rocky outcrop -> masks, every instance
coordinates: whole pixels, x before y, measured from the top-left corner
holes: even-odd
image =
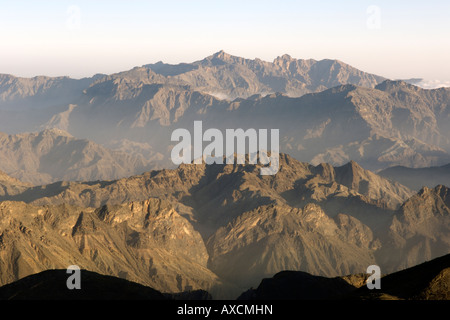
[[[133,202],[116,206],[105,206],[97,209],[89,208],[81,208],[65,205],[50,207],[37,207],[18,202],[0,202],[0,209],[0,280],[3,285],[35,273],[49,269],[64,269],[71,265],[77,265],[81,268],[107,275],[111,275],[150,286],[167,293],[196,289],[210,289],[220,283],[219,278],[207,269],[208,254],[200,235],[185,218],[181,217],[167,202],[157,199],[151,199],[141,202]]]
[[[285,154],[280,154],[280,168],[275,176],[260,176],[259,165],[227,165],[185,164],[176,169],[159,170],[113,181],[56,183],[38,187],[23,187],[15,193],[0,197],[5,217],[1,225],[4,281],[10,281],[38,271],[75,260],[94,271],[125,277],[164,291],[180,292],[191,287],[210,291],[214,297],[232,297],[263,278],[284,270],[300,270],[316,275],[331,277],[364,273],[368,265],[377,264],[386,273],[409,267],[449,252],[449,189],[443,186],[423,190],[417,194],[397,183],[391,182],[351,162],[341,167],[334,167],[326,163],[315,166],[298,161]]]

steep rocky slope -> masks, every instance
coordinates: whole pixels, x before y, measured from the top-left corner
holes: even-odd
[[[81,268],[138,282],[166,292],[180,292],[187,288],[196,289],[210,289],[219,283],[219,279],[207,268],[208,254],[199,233],[193,229],[190,223],[176,212],[169,203],[158,199],[151,199],[141,202],[132,202],[116,206],[106,206],[99,208],[80,208],[67,205],[38,207],[19,202],[0,202],[0,279],[2,284],[9,283],[34,273],[49,269],[63,269],[76,263]]]
[[[259,165],[181,165],[178,169],[153,171],[140,175],[113,181],[83,182],[61,182],[39,187],[27,187],[22,191],[0,197],[5,217],[2,224],[3,255],[4,281],[11,281],[24,275],[53,267],[55,263],[75,259],[94,271],[136,279],[157,289],[183,290],[187,286],[210,290],[214,296],[231,297],[260,280],[283,270],[301,270],[316,275],[331,277],[365,272],[368,265],[377,264],[387,273],[408,267],[449,252],[449,192],[447,188],[425,189],[417,194],[397,183],[391,182],[351,162],[341,167],[324,164],[312,166],[281,153],[279,172],[274,176],[260,176]],[[47,237],[58,249],[43,246],[41,237]]]
[[[369,290],[365,285],[345,297],[351,299],[378,300],[450,300],[450,255],[446,254],[425,262],[400,271],[389,274],[381,278],[381,290]]]
[[[167,169],[152,171],[139,175],[108,182],[60,182],[44,186],[33,187],[13,196],[0,198],[0,200],[24,201],[38,205],[67,203],[72,205],[90,207],[98,207],[105,204],[119,204],[127,201],[144,200],[150,197],[156,197],[179,203],[180,211],[187,214],[195,214],[195,219],[205,223],[209,222],[215,227],[224,225],[243,212],[271,203],[285,203],[295,207],[301,207],[311,202],[319,203],[325,207],[329,204],[329,214],[334,215],[342,208],[353,203],[355,206],[365,204],[384,210],[395,210],[414,193],[400,184],[382,178],[352,162],[342,167],[335,168],[327,164],[315,166],[300,162],[285,154],[280,154],[280,170],[275,176],[260,176],[260,165],[181,165],[176,169]]]
[[[4,172],[0,170],[0,197],[4,197],[13,196],[19,194],[32,187],[32,185],[27,183],[24,183],[19,180],[8,175]]]
[[[444,186],[438,186],[433,189],[425,187],[417,194],[410,198],[403,204],[395,215],[389,228],[389,235],[384,249],[380,251],[378,261],[383,263],[387,258],[390,262],[387,266],[386,272],[390,272],[415,265],[420,263],[448,253],[450,244],[450,210],[449,189]]]
[[[216,273],[225,279],[234,281],[245,287],[253,285],[255,280],[272,275],[281,270],[298,270],[321,275],[337,275],[355,272],[375,263],[375,259],[372,252],[379,246],[370,229],[356,219],[344,214],[339,215],[336,221],[325,214],[319,206],[311,204],[301,209],[274,205],[262,206],[252,211],[246,212],[225,227],[221,228],[209,239],[207,244],[211,257],[209,267]]]

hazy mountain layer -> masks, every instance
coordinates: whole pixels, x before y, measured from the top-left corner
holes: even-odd
[[[93,92],[102,100],[101,96],[108,92],[112,82],[119,87],[115,95],[119,100],[125,100],[124,90],[139,91],[151,85],[184,87],[190,90],[214,95],[222,99],[246,98],[255,94],[264,94],[278,92],[296,96],[306,93],[320,91],[337,85],[349,83],[372,87],[381,82],[384,78],[363,72],[337,60],[298,60],[285,55],[276,59],[272,62],[264,62],[259,59],[251,60],[232,56],[221,51],[200,61],[175,65],[170,65],[159,62],[108,76],[100,74],[78,80],[67,77],[50,77],[42,76],[30,78],[23,78],[0,73],[0,129],[5,132],[16,133],[27,131],[37,131],[43,128],[58,126],[65,131],[68,127],[61,127],[71,112],[73,107],[80,104],[81,97]],[[139,120],[135,125],[140,126]]]
[[[170,140],[173,130],[183,127],[193,132],[194,120],[203,121],[203,130],[214,128],[222,130],[233,128],[280,129],[280,150],[289,153],[299,160],[316,164],[323,162],[340,165],[353,160],[372,170],[382,169],[395,165],[418,167],[441,165],[450,162],[449,113],[450,89],[425,90],[400,82],[386,81],[373,88],[368,88],[346,85],[296,98],[275,94],[264,96],[259,95],[232,101],[220,100],[212,96],[185,86],[154,84],[132,78],[128,75],[117,74],[97,81],[86,92],[85,96],[76,102],[76,107],[65,109],[44,126],[64,128],[76,136],[107,144],[112,140],[126,139],[150,145],[155,151],[164,155],[167,160],[166,166],[170,166],[170,149],[176,144]],[[138,69],[133,71],[138,79],[149,74],[152,70]]]
[[[124,177],[137,173],[141,173],[157,166],[158,156],[154,153],[152,157],[144,158],[143,156],[130,154],[119,151],[113,151],[91,141],[83,139],[76,139],[66,132],[56,129],[34,133],[26,133],[14,135],[0,134],[0,169],[20,180],[39,185],[61,180],[105,180]]]
[[[0,74],[0,99],[2,108],[19,109],[23,111],[27,109],[42,108],[67,104],[82,95],[83,90],[90,86],[94,81],[103,75],[96,75],[91,78],[84,78],[79,80],[66,77],[56,77],[38,76],[31,78],[16,77],[12,75]]]
[[[381,171],[378,174],[391,180],[396,181],[414,190],[419,190],[424,186],[432,188],[438,185],[443,185],[450,186],[450,164],[436,167],[414,168],[399,166],[391,167]]]
[[[149,149],[167,167],[171,166],[170,151],[174,144],[170,139],[172,131],[180,127],[192,130],[194,120],[201,120],[205,130],[212,127],[223,130],[231,128],[280,129],[280,149],[302,161],[317,164],[324,162],[339,166],[353,160],[374,171],[396,165],[412,167],[439,166],[450,162],[450,119],[449,114],[450,88],[427,90],[399,81],[392,81],[362,72],[336,60],[298,60],[285,55],[270,62],[240,58],[219,52],[202,60],[176,65],[156,63],[109,75],[100,75],[81,80],[41,77],[26,79],[3,75],[0,82],[0,128],[9,133],[41,131],[46,128],[60,128],[79,138],[88,139],[107,146],[119,145],[122,150],[147,157]]]

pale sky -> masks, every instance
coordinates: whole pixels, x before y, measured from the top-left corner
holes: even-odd
[[[450,0],[408,1],[404,0],[386,1],[344,0],[340,1],[252,0],[193,0],[145,1],[141,0],[41,1],[0,1],[0,72],[27,77],[38,75],[82,77],[91,76],[96,73],[112,73],[159,61],[169,63],[194,62],[221,50],[233,55],[270,61],[286,53],[297,59],[338,59],[362,70],[394,79],[415,77],[441,81],[450,81]]]

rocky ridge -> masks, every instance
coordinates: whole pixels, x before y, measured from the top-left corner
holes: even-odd
[[[391,182],[351,162],[341,168],[326,164],[314,166],[280,154],[280,171],[274,176],[260,176],[258,165],[182,165],[174,170],[165,169],[113,181],[57,183],[45,186],[27,188],[22,192],[0,197],[4,217],[1,228],[4,260],[3,284],[48,268],[60,267],[75,259],[87,269],[129,279],[136,279],[159,290],[177,292],[191,286],[212,292],[214,297],[231,297],[257,281],[283,270],[299,270],[316,275],[331,277],[365,272],[368,265],[377,264],[387,273],[415,265],[448,252],[450,245],[447,235],[450,227],[449,190],[444,186],[423,190],[417,194],[400,184]]]

